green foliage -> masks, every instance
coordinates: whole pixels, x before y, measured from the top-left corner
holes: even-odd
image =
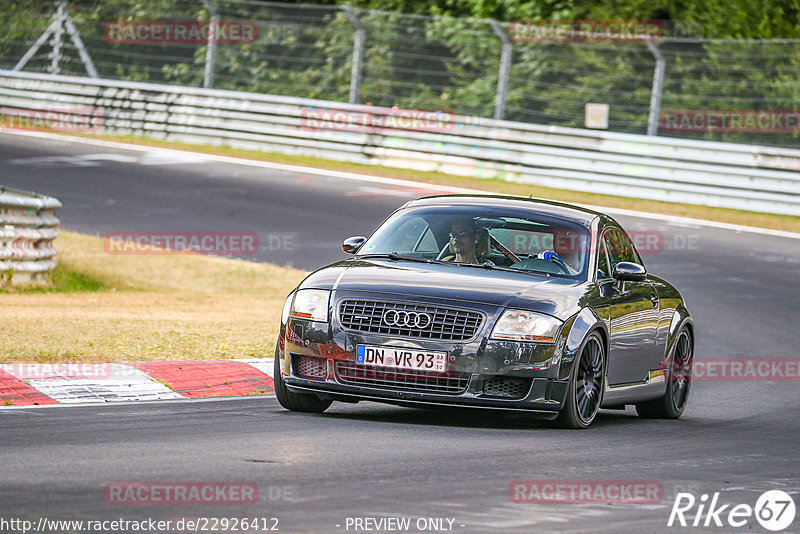
[[[51,274],[50,282],[54,290],[60,292],[95,292],[110,288],[105,282],[98,278],[87,273],[78,271],[60,262]]]
[[[238,0],[211,0],[220,19],[259,21],[261,36],[257,42],[217,46],[213,88],[303,97],[344,102],[349,98],[355,26],[338,4],[354,5],[366,33],[359,103],[391,107],[452,110],[460,114],[493,117],[503,43],[485,19],[494,18],[507,30],[513,21],[556,20],[663,20],[678,35],[717,39],[800,39],[800,0],[778,0],[765,4],[742,0],[713,4],[703,0],[492,0],[328,0],[316,5]],[[655,59],[644,43],[572,43],[514,42],[505,113],[507,120],[582,127],[587,102],[609,103],[611,131],[646,132]],[[796,83],[800,57],[800,42],[669,42],[659,44],[667,64],[662,109],[800,109],[800,84]],[[102,77],[202,87],[207,51],[205,44],[151,45],[108,43],[103,36],[104,25],[116,21],[169,20],[210,20],[211,14],[196,0],[72,0],[69,10]],[[0,68],[11,68],[48,25],[52,11],[48,2],[6,1],[0,28]],[[690,137],[796,146],[798,134],[720,133],[680,135]],[[83,75],[83,67],[72,44],[66,38],[61,73]],[[50,61],[44,46],[25,69],[31,71],[47,71]]]
[[[76,270],[69,266],[59,262],[50,275],[48,283],[44,285],[32,284],[25,284],[17,286],[10,285],[12,273],[8,271],[2,273],[2,281],[0,281],[0,293],[54,293],[93,292],[112,289],[106,282],[90,274]]]
[[[13,268],[9,267],[6,271],[0,271],[0,288],[4,288],[10,286],[13,281],[14,276],[14,272]]]

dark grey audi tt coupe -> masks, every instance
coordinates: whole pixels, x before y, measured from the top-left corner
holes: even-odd
[[[369,238],[355,237],[344,240],[343,249],[354,256],[311,273],[286,299],[275,359],[275,389],[280,405],[292,411],[323,412],[333,401],[354,402],[363,400],[411,406],[455,406],[532,412],[571,428],[589,427],[600,408],[617,409],[633,404],[641,417],[674,418],[681,416],[688,398],[694,341],[693,323],[679,291],[665,280],[647,272],[630,236],[609,215],[566,204],[507,196],[445,195],[411,200],[392,214]]]

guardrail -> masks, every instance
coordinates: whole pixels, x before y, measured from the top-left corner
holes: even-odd
[[[57,264],[55,259],[56,251],[52,242],[58,235],[57,227],[60,222],[53,213],[63,205],[57,199],[35,193],[0,186],[0,284],[43,283]]]
[[[159,139],[327,158],[337,160],[513,181],[563,189],[800,216],[800,150],[665,138],[538,125],[422,111],[372,107],[306,99],[228,91],[6,71],[0,74],[0,100],[6,127],[58,126],[58,113],[67,112],[80,119],[67,128],[101,133],[143,135]],[[56,118],[47,121],[47,113]]]

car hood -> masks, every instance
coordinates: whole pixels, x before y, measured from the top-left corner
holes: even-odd
[[[300,288],[326,289],[347,292],[368,292],[448,299],[536,311],[559,317],[564,320],[581,310],[580,300],[586,289],[586,285],[566,278],[467,267],[456,264],[426,264],[400,260],[366,259],[353,259],[336,263],[312,273],[301,283]]]

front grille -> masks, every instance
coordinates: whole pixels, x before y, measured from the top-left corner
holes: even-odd
[[[439,307],[364,300],[343,300],[339,307],[339,319],[343,327],[353,331],[419,338],[453,341],[466,341],[476,336],[483,321],[483,315],[478,312]],[[390,310],[428,314],[431,322],[423,327],[387,325],[383,315]]]
[[[532,381],[532,378],[517,378],[501,376],[495,376],[484,381],[483,393],[488,396],[520,399],[525,397],[530,389]]]
[[[322,358],[299,356],[293,356],[293,362],[294,370],[296,375],[306,379],[319,380],[324,380],[327,376],[327,360]]]
[[[342,383],[400,391],[428,392],[446,394],[461,394],[466,390],[469,380],[468,376],[444,376],[422,371],[408,370],[390,370],[380,367],[368,365],[360,365],[350,361],[336,361],[336,378]]]

